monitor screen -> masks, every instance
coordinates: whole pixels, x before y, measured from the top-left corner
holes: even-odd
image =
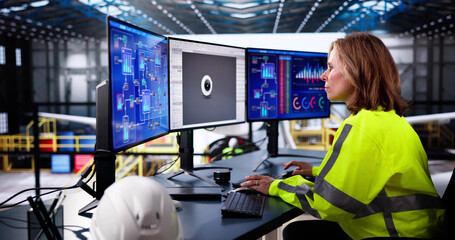
[[[177,131],[187,129],[205,128],[215,126],[239,123],[245,122],[245,49],[237,47],[192,41],[183,39],[169,38],[169,57],[170,73],[169,77],[170,87],[170,131]]]
[[[330,104],[324,89],[324,83],[320,77],[327,68],[327,53],[322,53],[295,51],[247,48],[247,55],[247,120],[250,121],[278,120],[329,117],[330,113]]]
[[[166,37],[157,34],[108,16],[109,77],[110,89],[110,118],[112,137],[112,150],[117,151],[125,149],[163,135],[169,132],[168,73],[168,45]]]

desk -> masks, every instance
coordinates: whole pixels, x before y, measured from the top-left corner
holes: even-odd
[[[182,207],[178,214],[182,224],[184,238],[200,240],[209,239],[257,239],[273,230],[302,213],[300,209],[294,207],[275,197],[267,197],[263,218],[226,218],[221,215],[222,200],[181,200]],[[238,181],[251,174],[267,174],[279,176],[284,172],[283,163],[293,160],[302,160],[317,166],[321,163],[323,159],[308,158],[282,157],[269,159],[273,166],[268,167],[262,166],[255,172],[251,171],[267,152],[258,151],[228,159],[211,163],[210,166],[232,167],[231,176],[231,181]],[[86,193],[78,189],[68,193],[64,203],[64,224],[69,227],[64,230],[64,239],[85,239],[89,236],[90,218],[77,215],[78,210],[90,202],[92,198]],[[21,222],[26,219],[26,212],[29,208],[28,204],[0,212],[0,239],[27,239],[26,222]],[[153,178],[170,186],[211,186],[189,175],[180,175],[171,180],[166,180],[167,173]],[[280,154],[301,154],[320,157],[324,157],[326,152],[307,150],[280,149]],[[196,172],[213,180],[213,170],[204,170]],[[231,189],[231,183],[221,185],[227,191]],[[22,219],[17,221],[12,219]]]
[[[275,197],[268,197],[265,206],[262,218],[230,218],[222,217],[221,212],[221,208],[224,201],[214,200],[180,200],[182,203],[182,210],[178,212],[182,225],[185,239],[196,239],[200,240],[209,239],[226,239],[257,239],[279,227],[286,222],[298,216],[303,213],[300,209],[294,207]],[[292,160],[299,160],[306,161],[316,166],[320,165],[323,159],[307,158],[285,157],[273,158],[269,160],[273,165],[266,168],[264,164],[255,172],[251,171],[267,152],[263,151],[257,151],[255,152],[242,155],[233,158],[215,162],[209,165],[213,166],[232,167],[231,176],[231,181],[239,181],[248,175],[257,174],[269,174],[275,176],[279,176],[284,172],[282,164]],[[185,175],[180,175],[165,183],[167,175],[162,175],[154,178],[165,185],[176,186],[211,186],[193,177]],[[305,150],[280,149],[279,154],[303,154],[313,156],[324,157],[326,152]],[[213,179],[213,170],[200,170],[195,173]],[[231,189],[231,183],[221,185],[227,191]]]

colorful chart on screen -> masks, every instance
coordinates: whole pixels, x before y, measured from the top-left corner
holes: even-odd
[[[291,119],[327,117],[330,112],[329,100],[324,89],[324,83],[321,79],[321,76],[327,68],[327,53],[319,53],[275,50],[259,49],[247,49],[248,67],[248,120]]]

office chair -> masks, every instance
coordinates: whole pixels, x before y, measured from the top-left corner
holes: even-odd
[[[442,200],[446,207],[446,233],[447,239],[455,239],[455,235],[453,229],[452,229],[455,224],[455,205],[454,207],[455,201],[455,170],[454,168],[453,172],[446,189],[443,195]]]

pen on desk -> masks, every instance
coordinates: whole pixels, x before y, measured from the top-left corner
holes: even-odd
[[[66,195],[62,195],[64,196],[59,197],[59,200],[56,205],[54,209],[54,215],[58,210],[60,206],[61,206],[63,202],[66,197]]]
[[[59,192],[59,193],[54,199],[50,207],[49,212],[50,213],[52,213],[54,210],[58,201],[59,200],[62,193],[62,191]]]

